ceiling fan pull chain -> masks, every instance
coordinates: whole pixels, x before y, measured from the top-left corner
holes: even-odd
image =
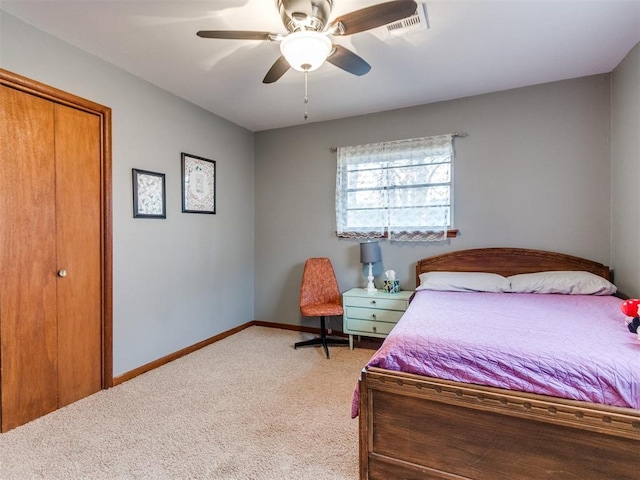
[[[307,108],[308,102],[308,78],[307,80],[308,75],[308,71],[309,70],[305,69],[304,74],[304,102],[305,106],[304,113],[304,117],[305,121],[307,120],[308,116]]]

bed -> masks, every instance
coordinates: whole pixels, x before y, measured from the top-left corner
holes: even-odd
[[[361,480],[390,479],[640,479],[640,385],[621,387],[623,394],[596,391],[594,395],[562,391],[552,386],[544,393],[507,389],[486,382],[462,381],[396,370],[401,360],[388,361],[392,368],[382,368],[381,353],[396,330],[402,333],[421,292],[416,292],[416,298],[406,313],[361,374],[354,403],[359,418],[360,476]],[[599,263],[568,255],[537,250],[509,248],[488,248],[459,251],[420,260],[416,265],[416,284],[420,284],[419,275],[428,272],[487,272],[504,276],[547,271],[585,271],[611,281],[610,269]],[[631,373],[640,371],[640,341],[624,328],[623,316],[620,312],[619,322],[620,336],[628,351],[611,345],[612,357],[620,356]],[[598,331],[586,335],[576,326],[575,335],[563,342],[583,342],[589,337],[600,343],[609,342]],[[619,306],[622,300],[603,295],[602,300]],[[469,312],[468,329],[475,328],[473,312]],[[588,295],[567,296],[574,302],[580,298],[592,301]],[[502,293],[497,296],[517,296],[522,294]]]

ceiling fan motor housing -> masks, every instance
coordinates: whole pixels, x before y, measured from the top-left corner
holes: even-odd
[[[322,31],[327,23],[332,10],[333,0],[278,0],[278,7],[283,23],[289,32],[304,31],[302,30]]]

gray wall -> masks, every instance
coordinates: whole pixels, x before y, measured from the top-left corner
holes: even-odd
[[[414,262],[420,258],[459,249],[490,246],[517,246],[558,251],[610,263],[610,75],[600,75],[346,119],[260,132],[255,135],[256,208],[255,315],[260,320],[313,325],[313,321],[300,318],[297,303],[302,267],[306,257],[327,255],[332,261],[342,290],[363,285],[358,242],[335,238],[335,154],[330,152],[330,146],[350,145],[463,131],[469,136],[455,140],[455,226],[460,230],[459,237],[440,244],[406,244],[381,241],[383,266],[377,270],[395,269],[404,288],[414,288]],[[338,318],[332,320],[333,329],[341,326]]]
[[[612,237],[612,263],[615,270],[615,282],[621,291],[632,297],[640,297],[640,197],[638,193],[640,189],[640,43],[626,57],[612,74],[612,223],[611,229]]]
[[[0,13],[0,67],[113,108],[113,256],[114,372],[116,376],[253,319],[253,274],[254,206],[253,133],[203,110],[34,28],[5,13]],[[181,214],[181,188],[180,155],[182,151],[217,161],[217,215]],[[145,169],[166,174],[167,198],[167,219],[133,219],[131,168]]]

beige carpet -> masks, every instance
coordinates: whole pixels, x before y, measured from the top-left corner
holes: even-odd
[[[350,419],[350,401],[359,372],[373,352],[366,349],[330,348],[331,360],[326,360],[320,348],[310,347],[293,350],[293,343],[307,335],[289,331],[251,326],[246,330],[116,387],[103,391],[0,436],[0,479],[258,479],[262,480],[305,479],[324,480],[357,479],[357,420]]]

